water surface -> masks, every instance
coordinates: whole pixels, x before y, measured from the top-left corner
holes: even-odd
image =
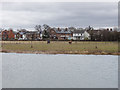
[[[2,87],[5,88],[117,88],[118,86],[118,56],[106,55],[63,55],[65,54],[57,55],[35,54],[23,54],[7,53],[3,53],[2,56],[3,56],[2,61],[3,59],[3,78],[3,83]]]

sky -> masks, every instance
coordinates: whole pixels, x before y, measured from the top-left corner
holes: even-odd
[[[47,24],[52,27],[71,27],[69,26],[84,28],[89,26],[89,25],[93,27],[114,27],[118,25],[118,3],[116,2],[3,2],[1,11],[2,13],[2,23],[1,28],[23,28],[32,28],[32,30],[35,26],[36,25],[40,25]]]

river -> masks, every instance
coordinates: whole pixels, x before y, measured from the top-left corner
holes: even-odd
[[[7,53],[2,53],[2,87],[5,88],[117,88],[118,86],[118,56],[110,55],[74,55],[60,54],[56,55],[40,54],[25,54]]]

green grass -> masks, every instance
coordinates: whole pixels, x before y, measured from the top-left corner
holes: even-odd
[[[33,48],[31,48],[31,41],[2,41],[2,50],[7,50],[11,51],[9,50],[16,51],[71,51],[75,52],[75,51],[79,52],[83,51],[94,52],[101,52],[114,53],[118,52],[118,43],[116,42],[88,42],[90,41],[84,42],[77,42],[79,41],[75,42],[77,41],[72,42],[72,44],[69,44],[68,41],[51,41],[50,45],[49,43],[48,45],[46,41],[32,41],[32,44]]]

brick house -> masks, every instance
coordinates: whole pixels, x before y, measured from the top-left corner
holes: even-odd
[[[58,39],[57,34],[55,29],[51,29],[50,32],[50,38],[53,39]]]
[[[2,31],[0,31],[0,42],[2,39]]]
[[[14,40],[15,36],[15,34],[12,29],[10,30],[6,30],[2,31],[2,40]]]
[[[57,28],[56,30],[56,28],[52,28],[50,31],[50,38],[52,39],[65,40],[70,40],[72,37],[72,32],[66,28],[64,29]]]
[[[9,31],[6,30],[2,31],[2,40],[8,40],[8,32]]]
[[[13,40],[15,37],[15,32],[14,34],[13,30],[9,30],[8,33],[8,38],[9,40]]]

